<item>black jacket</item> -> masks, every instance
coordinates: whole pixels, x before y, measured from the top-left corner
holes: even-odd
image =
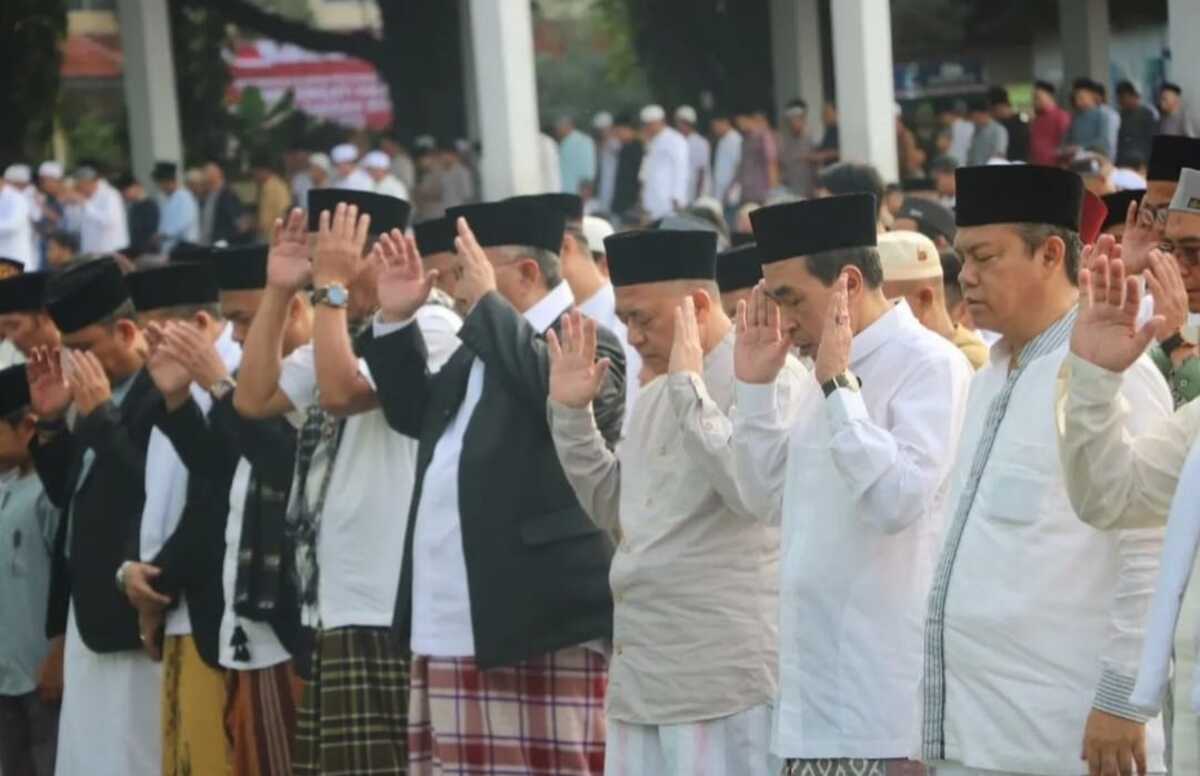
[[[34,439],[30,446],[38,473],[52,502],[70,516],[61,521],[55,541],[46,633],[50,638],[65,633],[69,603],[73,601],[79,633],[89,649],[99,653],[141,649],[136,612],[116,585],[115,573],[123,561],[138,558],[139,531],[144,502],[145,455],[148,446],[154,408],[161,398],[145,370],[138,373],[120,407],[110,402],[79,420],[73,433],[63,432],[44,446]],[[84,453],[89,447],[96,452],[94,464],[81,480]],[[66,554],[68,527],[70,535],[69,559]]]
[[[483,669],[507,665],[599,638],[612,638],[612,605],[608,577],[612,548],[608,538],[581,508],[559,464],[546,417],[549,382],[548,350],[540,335],[495,292],[486,295],[467,317],[459,334],[463,344],[436,375],[427,371],[425,344],[416,325],[377,339],[364,335],[361,350],[369,365],[387,421],[396,431],[419,440],[416,483],[412,499],[393,628],[400,642],[408,644],[411,625],[413,535],[426,472],[436,444],[464,399],[472,363],[477,356],[486,366],[482,395],[466,429],[459,469],[460,518],[477,660]],[[609,331],[599,331],[598,354],[613,361],[605,389],[595,403],[598,424],[610,443],[619,434],[624,404],[624,358],[620,342]]]
[[[217,192],[214,204],[215,209],[211,239],[213,243],[224,240],[230,243],[237,243],[243,241],[246,236],[242,231],[240,222],[243,210],[243,205],[241,201],[231,188],[224,186]]]
[[[635,140],[623,145],[618,154],[617,167],[615,178],[612,210],[614,214],[623,215],[639,205],[641,188],[640,175],[644,147],[640,141]]]
[[[144,254],[156,252],[158,247],[156,239],[160,218],[160,212],[158,204],[153,200],[147,198],[130,204],[128,208],[128,218],[129,246],[126,254],[131,258],[136,258]]]

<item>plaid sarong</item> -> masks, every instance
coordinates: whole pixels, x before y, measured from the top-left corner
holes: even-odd
[[[409,763],[412,776],[598,776],[604,772],[606,658],[582,647],[573,647],[513,666],[481,671],[472,658],[413,657],[409,718]]]
[[[296,726],[296,714],[300,685],[289,661],[265,668],[253,670],[231,670],[226,673],[227,695],[225,716],[226,732],[232,747],[232,776],[292,776],[291,746]]]
[[[783,769],[783,776],[925,776],[926,768],[922,763],[909,760],[877,760],[837,758],[833,759],[819,759],[789,760]]]
[[[406,719],[408,696],[408,664],[404,650],[397,648],[387,628],[347,627],[317,633],[312,669],[312,680],[305,686],[298,714],[294,762],[296,776],[401,776],[407,772]]]

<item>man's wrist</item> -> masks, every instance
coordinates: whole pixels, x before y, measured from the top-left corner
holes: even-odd
[[[128,560],[121,563],[116,572],[115,577],[116,584],[118,591],[125,595],[126,593],[126,588],[125,584],[126,580],[126,575],[129,568],[133,565],[133,561]]]

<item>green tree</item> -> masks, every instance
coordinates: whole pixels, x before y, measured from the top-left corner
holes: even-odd
[[[169,6],[175,73],[185,165],[197,165],[209,160],[224,159],[230,134],[235,126],[235,121],[226,108],[226,97],[230,82],[229,69],[223,55],[231,42],[225,18],[199,4],[193,5],[173,1]]]
[[[44,156],[51,138],[60,85],[61,47],[66,31],[66,9],[64,0],[2,0],[0,6],[0,94],[0,161],[38,158]]]

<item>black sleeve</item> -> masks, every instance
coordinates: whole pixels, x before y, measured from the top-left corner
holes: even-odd
[[[626,406],[626,396],[627,384],[630,377],[626,372],[625,353],[618,338],[608,330],[598,327],[597,358],[609,358],[610,366],[600,391],[592,403],[597,426],[610,449],[614,448],[621,436]],[[636,375],[631,379],[637,379]]]
[[[246,458],[264,480],[279,483],[290,483],[294,468],[297,438],[297,430],[284,418],[260,420],[244,418],[235,411],[231,395],[215,404],[209,415],[210,423],[233,441],[240,455]]]
[[[360,339],[361,352],[368,364],[381,406],[390,427],[399,433],[412,438],[420,438],[426,409],[430,399],[432,379],[427,369],[427,349],[416,321],[399,330],[379,338],[373,337],[370,331]]]
[[[490,370],[496,370],[510,390],[537,413],[544,413],[549,391],[549,358],[548,347],[529,323],[506,301],[493,290],[481,298],[465,319],[458,336],[466,346],[476,353]]]
[[[98,458],[103,458],[107,464],[113,466],[115,472],[122,482],[127,482],[143,491],[138,498],[144,498],[144,486],[146,462],[145,446],[137,444],[131,436],[129,424],[122,422],[121,410],[112,401],[108,401],[86,416],[79,419],[75,428],[75,435],[81,444],[93,449]]]
[[[75,442],[72,434],[64,430],[43,445],[36,436],[31,441],[29,447],[37,473],[52,504],[61,509],[65,509],[71,498],[71,485],[68,481],[70,467],[75,450]]]
[[[237,464],[238,456],[236,440],[207,418],[198,404],[189,396],[185,403],[175,410],[168,413],[164,406],[156,419],[156,424],[172,444],[191,476],[195,476],[210,480],[215,483],[230,482]]]

